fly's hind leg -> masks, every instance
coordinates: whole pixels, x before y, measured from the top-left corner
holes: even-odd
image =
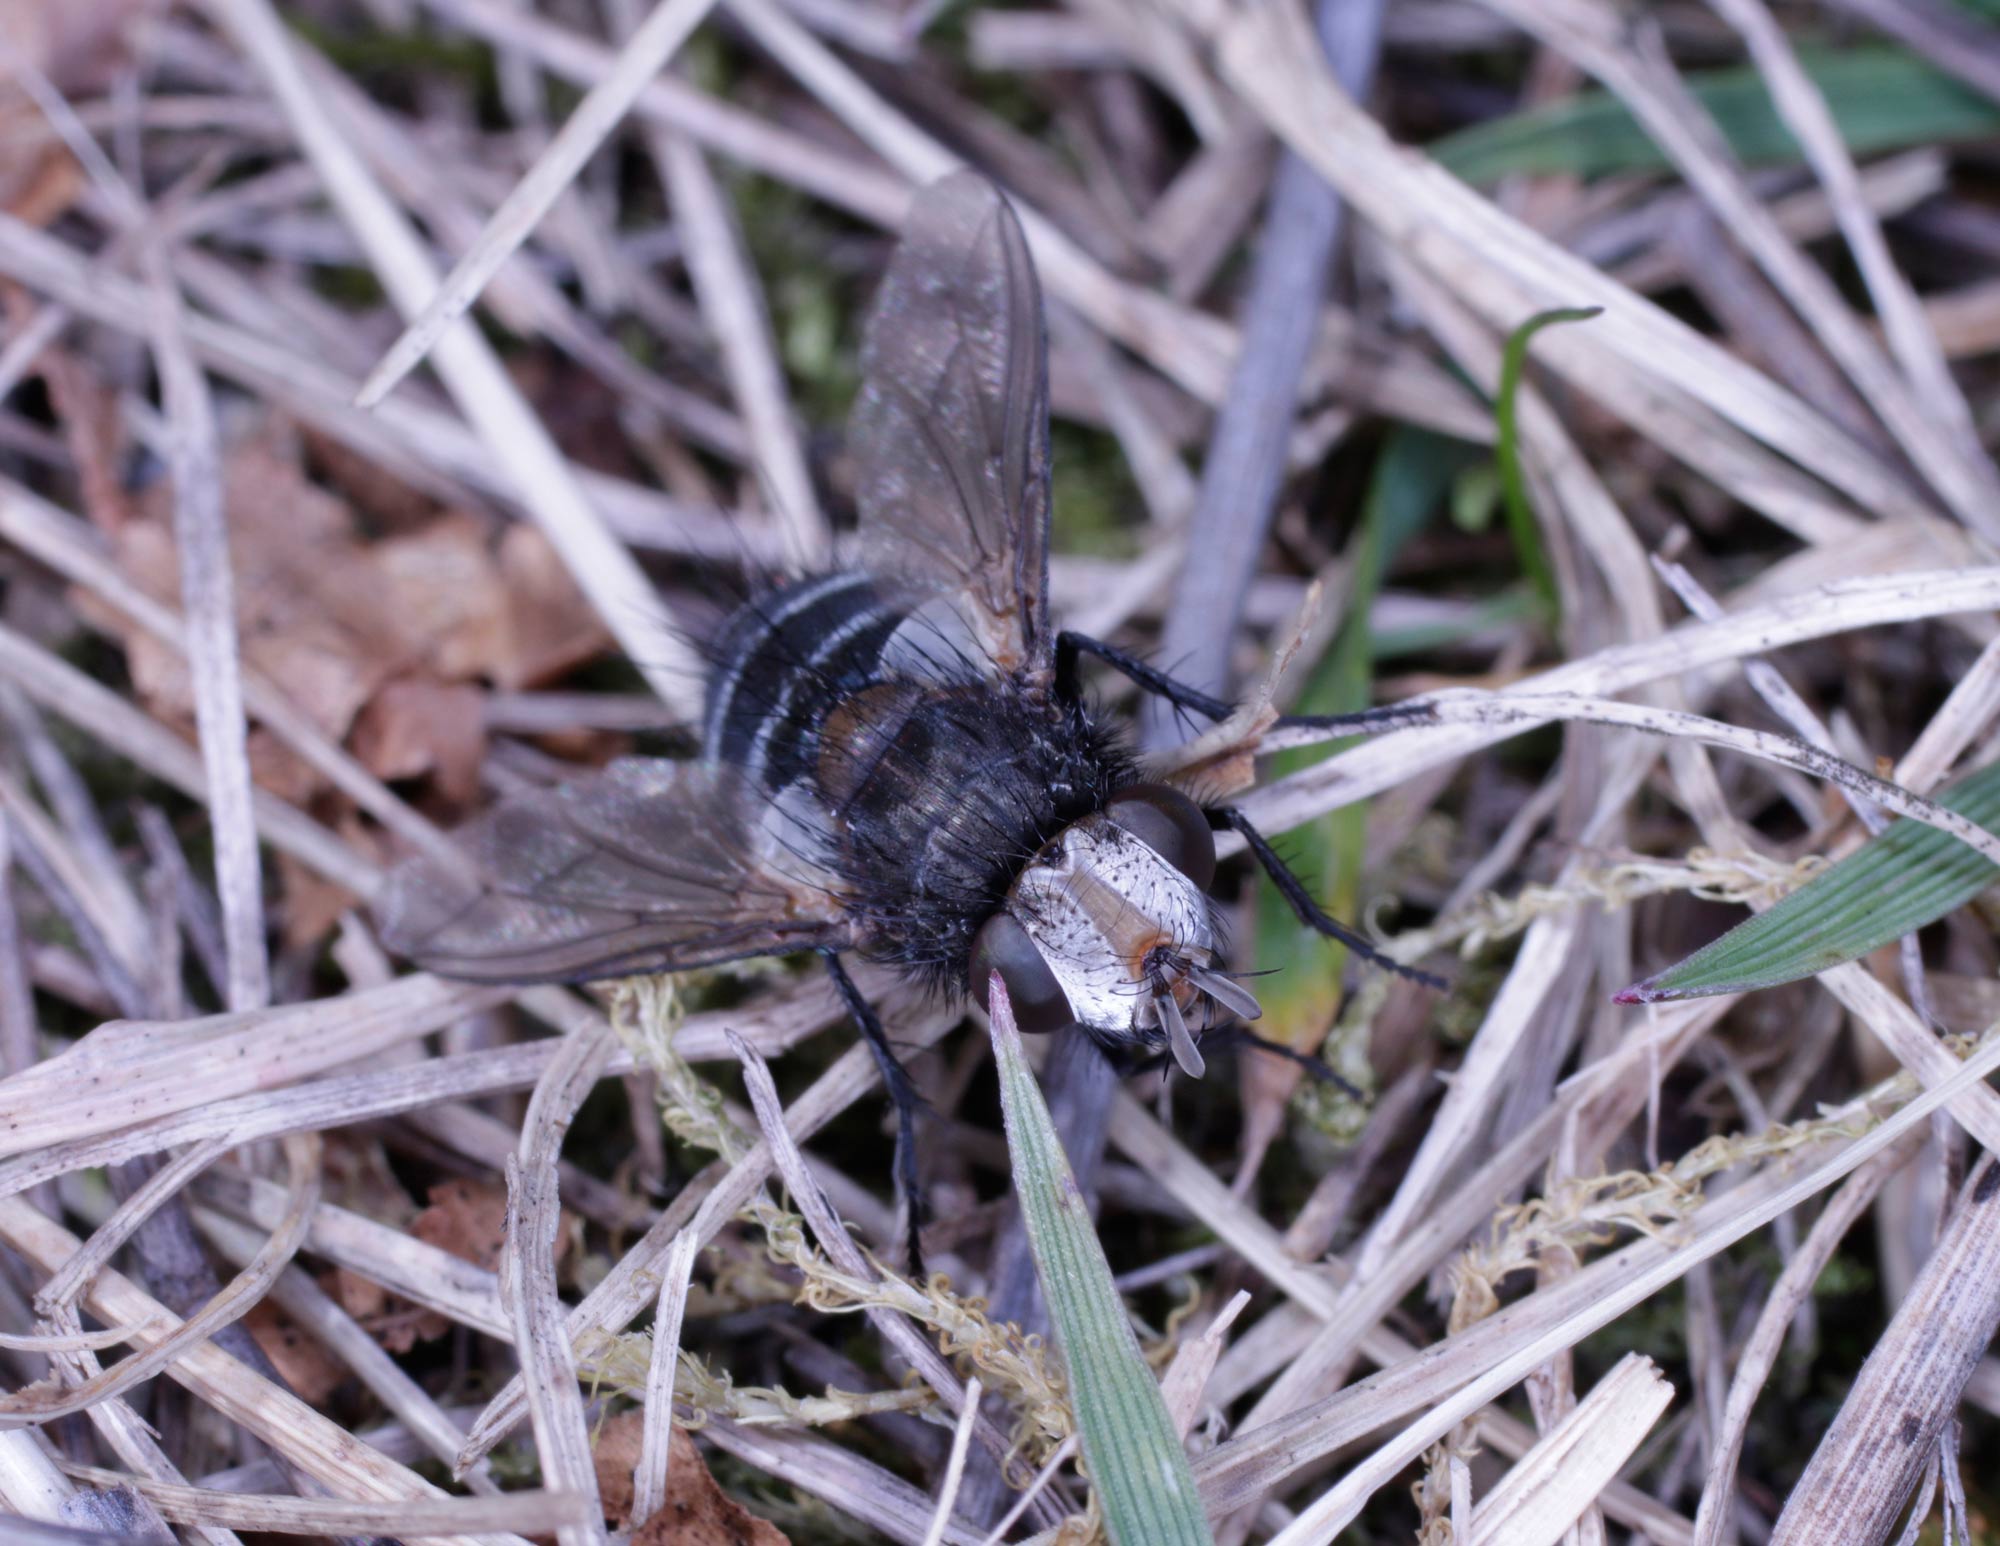
[[[906,1242],[909,1270],[918,1280],[924,1275],[919,1235],[924,1220],[917,1175],[915,1118],[923,1100],[910,1076],[896,1056],[880,1018],[851,979],[834,951],[824,949],[821,954],[838,993],[874,1056],[897,1116],[897,1135],[894,1167],[895,1183],[902,1200],[906,1222]]]
[[[1264,869],[1301,922],[1322,935],[1340,941],[1361,958],[1424,985],[1444,992],[1449,985],[1442,977],[1407,966],[1383,954],[1359,934],[1323,911],[1302,881],[1240,810],[1232,806],[1215,806],[1205,812],[1214,829],[1239,832],[1259,866]]]

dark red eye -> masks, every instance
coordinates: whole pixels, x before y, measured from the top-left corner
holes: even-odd
[[[1004,910],[985,921],[975,936],[968,975],[970,990],[983,1008],[988,1007],[990,974],[999,971],[1019,1028],[1024,1033],[1049,1033],[1072,1025],[1076,1018],[1062,988],[1021,924]]]
[[[1138,784],[1122,790],[1107,803],[1104,813],[1115,823],[1148,845],[1205,891],[1213,882],[1216,866],[1214,838],[1206,817],[1193,801],[1176,789],[1160,784]]]

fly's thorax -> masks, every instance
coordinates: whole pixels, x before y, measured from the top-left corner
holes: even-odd
[[[1099,813],[1072,823],[1023,870],[1009,895],[1008,906],[1060,984],[1078,1021],[1106,1040],[1155,1044],[1163,1037],[1152,996],[1164,961],[1207,967],[1215,954],[1215,942],[1209,900],[1193,881],[1137,837]]]

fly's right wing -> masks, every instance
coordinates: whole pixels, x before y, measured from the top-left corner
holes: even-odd
[[[1021,225],[999,190],[974,172],[960,171],[919,192],[871,316],[862,353],[863,382],[851,425],[864,562],[874,571],[911,577],[955,593],[982,645],[1002,670],[1048,670],[1054,644],[1048,615],[1049,425],[1045,323],[1039,289]]]
[[[849,945],[852,936],[839,900],[809,857],[811,834],[787,834],[773,808],[738,770],[706,764],[631,757],[561,787],[507,798],[454,835],[464,856],[423,856],[394,870],[374,911],[384,945],[441,976],[489,982],[584,981],[651,971],[681,970],[751,956]]]

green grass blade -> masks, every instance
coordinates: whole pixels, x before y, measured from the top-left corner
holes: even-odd
[[[2000,130],[2000,106],[1909,53],[1896,47],[1864,47],[1844,50],[1801,50],[1801,62],[1824,94],[1843,139],[1857,156],[1983,137]],[[1513,173],[1585,175],[1669,170],[1669,162],[1616,97],[1594,90],[1545,109],[1514,114],[1449,135],[1430,146],[1432,154],[1454,173],[1475,184],[1488,184]],[[1689,84],[1717,121],[1736,156],[1749,165],[1792,164],[1802,159],[1795,141],[1776,112],[1758,71],[1745,67],[1691,74]]]
[[[1213,1540],[1187,1458],[1152,1372],[1144,1361],[1096,1233],[1033,1074],[1027,1065],[1004,987],[997,975],[992,979],[990,1020],[1015,1188],[1069,1382],[1082,1454],[1114,1546],[1212,1546]]]
[[[1368,708],[1377,642],[1370,618],[1385,574],[1404,545],[1426,528],[1444,503],[1455,478],[1481,458],[1479,447],[1400,425],[1389,432],[1371,474],[1353,546],[1354,562],[1342,619],[1331,645],[1314,667],[1294,708],[1302,713],[1341,714]],[[1257,1028],[1261,1035],[1305,1051],[1317,1050],[1341,1003],[1346,947],[1302,926],[1274,886],[1258,887],[1256,928],[1258,991],[1265,1013]],[[1321,903],[1340,918],[1354,918],[1360,897],[1368,802],[1354,802],[1287,834],[1290,849],[1312,877]],[[1279,753],[1273,761],[1273,776],[1299,771],[1352,744],[1350,740]],[[1341,1071],[1359,1080],[1362,1070],[1344,1066]]]
[[[1792,982],[1856,959],[1946,915],[2000,880],[2000,869],[1949,834],[1915,821],[1900,820],[1760,915],[1751,918],[1683,961],[1620,992],[1618,1002],[1655,1002],[1745,991]],[[1977,771],[1937,797],[1938,803],[1993,831],[2000,832],[2000,762]]]
[[[1545,310],[1532,316],[1510,333],[1505,344],[1495,404],[1496,449],[1504,507],[1510,535],[1525,572],[1549,619],[1557,617],[1559,602],[1555,578],[1528,495],[1525,474],[1520,457],[1517,412],[1518,391],[1533,336],[1550,325],[1586,321],[1601,314],[1602,307]]]

